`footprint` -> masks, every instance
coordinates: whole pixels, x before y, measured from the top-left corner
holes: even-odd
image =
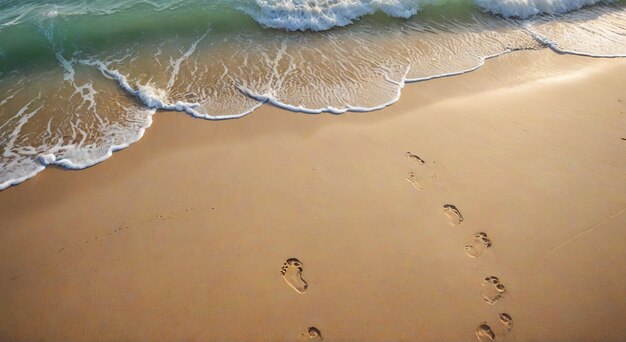
[[[323,338],[321,333],[320,330],[314,327],[309,327],[306,331],[301,333],[303,341],[304,340],[322,340]]]
[[[478,326],[475,331],[479,341],[484,341],[504,339],[508,335],[512,328],[513,321],[510,315],[506,313],[500,313],[499,316],[499,324],[495,322],[493,327],[489,325],[489,323],[485,321]]]
[[[420,164],[425,164],[425,161],[418,156],[414,154],[410,153],[412,152],[407,152],[406,155],[409,159],[413,160]]]
[[[483,284],[482,297],[488,304],[492,305],[500,299],[505,291],[505,286],[501,283],[497,277],[492,276],[485,278]]]
[[[463,218],[460,212],[456,207],[456,206],[449,204],[447,204],[443,206],[443,208],[444,213],[448,216],[450,224],[453,225],[460,225],[463,220]]]
[[[281,273],[287,284],[293,288],[297,292],[301,294],[305,292],[308,286],[308,284],[303,280],[301,276],[302,272],[302,263],[298,259],[294,258],[290,258],[285,262],[281,268]]]
[[[475,331],[477,337],[479,341],[483,341],[494,340],[496,337],[493,331],[489,325],[485,322],[484,322],[478,326]]]
[[[488,238],[487,234],[483,232],[478,233],[474,234],[471,241],[465,245],[465,251],[468,256],[475,258],[479,256],[483,253],[485,249],[491,247],[492,243],[490,239]]]
[[[505,313],[501,313],[499,316],[500,321],[505,327],[507,331],[510,331],[512,329],[513,323],[512,317],[509,314]]]
[[[424,189],[418,181],[416,176],[415,173],[416,172],[410,172],[408,178],[407,176],[407,181],[412,184],[414,188],[420,191],[423,191]]]

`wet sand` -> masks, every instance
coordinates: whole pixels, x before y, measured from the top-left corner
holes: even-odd
[[[520,52],[493,59],[477,72],[405,86],[401,100],[387,109],[369,113],[305,115],[267,106],[242,119],[217,122],[198,120],[181,113],[160,112],[142,140],[103,163],[79,172],[52,168],[19,185],[0,192],[0,341],[298,341],[322,337],[328,341],[464,341],[495,338],[508,341],[622,341],[626,333],[626,247],[626,60],[564,56],[546,50]]]

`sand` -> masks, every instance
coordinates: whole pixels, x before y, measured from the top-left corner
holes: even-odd
[[[218,122],[198,120],[181,113],[159,113],[143,140],[94,167],[77,172],[51,168],[22,184],[0,192],[0,341],[299,341],[319,334],[327,341],[468,341],[488,338],[487,326],[499,341],[623,341],[626,331],[626,140],[626,60],[565,56],[545,50],[520,52],[488,61],[480,71],[406,86],[400,101],[387,109],[370,113],[305,115],[265,106],[243,119]]]

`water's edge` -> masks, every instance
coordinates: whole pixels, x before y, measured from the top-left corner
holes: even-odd
[[[152,123],[152,116],[160,110],[176,111],[207,120],[241,119],[266,103],[289,111],[308,114],[380,111],[398,101],[406,84],[468,73],[478,69],[489,59],[520,50],[548,48],[557,53],[600,58],[626,58],[626,7],[616,4],[591,6],[596,0],[553,3],[562,6],[543,8],[540,1],[530,0],[531,7],[503,7],[490,0],[473,1],[490,13],[466,11],[471,2],[458,0],[457,7],[426,7],[418,13],[420,1],[411,4],[418,7],[403,8],[407,3],[390,2],[387,7],[360,2],[365,8],[354,17],[342,17],[325,27],[310,16],[317,12],[309,8],[285,9],[285,4],[259,2],[267,10],[251,13],[250,8],[242,10],[264,26],[310,32],[296,33],[259,28],[258,24],[213,22],[202,29],[203,12],[189,27],[181,27],[173,36],[160,31],[144,33],[145,28],[154,27],[153,18],[141,24],[140,30],[124,39],[112,41],[104,37],[115,36],[114,32],[99,33],[100,26],[109,20],[108,14],[96,16],[86,21],[80,16],[61,17],[53,11],[35,25],[35,32],[19,17],[3,23],[0,15],[0,36],[7,38],[0,46],[0,191],[21,183],[52,165],[72,170],[88,168],[110,158],[114,152],[123,149],[140,140]],[[283,25],[298,23],[290,28],[264,23],[260,17],[279,13]],[[132,24],[122,10],[114,9],[115,19],[125,31]],[[413,17],[409,20],[399,21],[375,15],[381,11],[393,17]],[[154,15],[167,16],[172,8],[166,6]],[[30,47],[23,44],[24,36],[37,43]],[[185,15],[194,15],[185,7],[175,7]],[[345,9],[331,7],[326,8],[336,15]],[[564,13],[556,15],[542,15],[551,11]],[[358,19],[360,23],[339,29]],[[170,6],[180,6],[175,0]],[[52,58],[42,59],[46,53]]]

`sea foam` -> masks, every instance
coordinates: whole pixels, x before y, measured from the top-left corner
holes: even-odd
[[[566,13],[587,6],[602,2],[608,2],[601,0],[474,0],[474,3],[489,12],[506,17],[520,18],[524,19],[541,14],[548,14],[550,15]]]
[[[351,24],[363,17],[378,12],[382,12],[392,17],[407,18],[414,16],[422,8],[427,5],[459,2],[463,0],[336,0],[256,0],[256,7],[248,5],[239,7],[239,9],[246,13],[263,26],[291,31],[322,31]],[[488,12],[505,17],[526,19],[535,16],[545,14],[551,15],[566,13],[587,6],[603,2],[607,3],[612,1],[604,0],[472,0],[476,5]]]
[[[305,0],[256,0],[258,8],[246,7],[239,8],[263,25],[271,28],[284,29],[291,31],[321,31],[330,29],[337,26],[347,26],[362,17],[380,11],[393,17],[408,18],[416,14],[422,4],[433,2],[426,0]]]

